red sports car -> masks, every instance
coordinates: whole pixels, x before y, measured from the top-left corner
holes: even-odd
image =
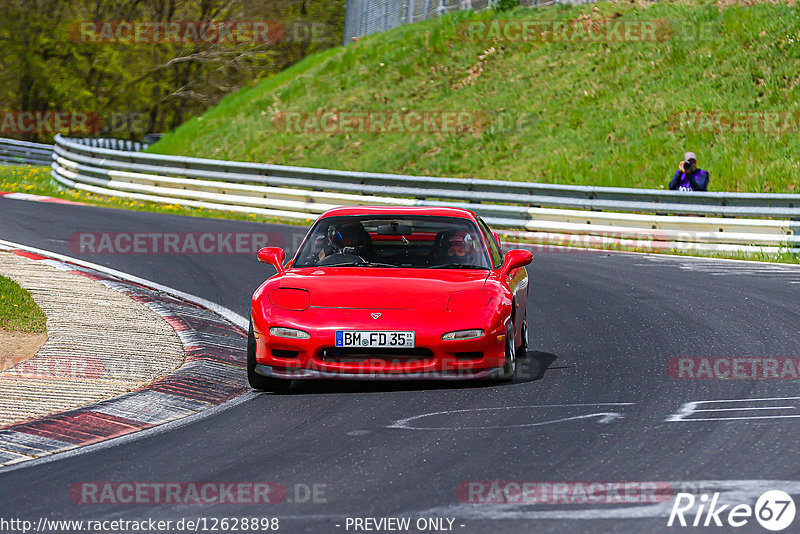
[[[277,391],[287,390],[292,380],[321,379],[482,379],[512,380],[516,374],[518,352],[527,350],[528,326],[526,315],[528,280],[525,268],[533,259],[527,250],[512,250],[502,256],[499,238],[472,211],[449,208],[348,207],[329,210],[317,220],[304,239],[295,257],[284,267],[285,251],[277,247],[259,250],[258,259],[275,267],[278,273],[259,287],[252,297],[248,355],[248,380],[253,389]]]

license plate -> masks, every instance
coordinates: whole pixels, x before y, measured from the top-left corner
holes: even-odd
[[[411,331],[336,331],[336,347],[343,347],[389,348],[394,347],[414,348],[415,344],[415,332]]]

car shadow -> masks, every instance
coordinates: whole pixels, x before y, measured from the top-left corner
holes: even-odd
[[[462,381],[428,380],[382,380],[376,381],[362,380],[314,380],[312,381],[295,381],[287,393],[288,395],[311,394],[373,393],[402,391],[445,390],[453,390],[492,386],[490,381],[472,381],[466,380]]]
[[[528,350],[526,357],[519,359],[517,376],[513,382],[497,382],[489,380],[468,380],[458,381],[436,380],[378,380],[374,381],[364,380],[321,380],[295,381],[288,392],[272,394],[277,395],[320,394],[363,393],[375,393],[401,391],[455,390],[505,386],[541,380],[547,371],[558,358],[554,354],[538,351]],[[555,367],[561,369],[567,367]]]
[[[551,353],[529,350],[524,358],[521,359],[518,364],[517,377],[511,384],[537,381],[543,379],[547,370],[552,368],[555,369],[563,369],[570,366],[552,367],[552,364],[559,358]]]

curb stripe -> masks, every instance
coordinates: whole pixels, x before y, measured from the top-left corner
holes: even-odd
[[[0,465],[15,463],[26,460],[30,457],[22,455],[9,452],[5,451],[0,451]]]
[[[83,445],[100,441],[142,429],[150,425],[141,425],[129,420],[124,420],[116,417],[87,410],[76,412],[67,412],[25,424],[24,433],[26,433],[70,443],[74,445]]]
[[[182,321],[180,317],[174,316],[170,316],[162,315],[159,313],[166,322],[177,332],[179,332],[191,328]],[[158,313],[157,309],[151,305],[147,305],[151,310]]]
[[[70,443],[64,441],[51,439],[25,433],[13,431],[0,431],[0,452],[10,452],[34,455],[48,453],[72,446]]]
[[[35,260],[44,260],[49,259],[44,256],[22,250],[11,250],[10,252],[16,255],[30,259]]]
[[[129,420],[141,421],[154,425],[160,424],[193,414],[208,408],[209,404],[181,398],[151,390],[139,393],[126,395],[102,402],[94,407],[96,412],[110,415]]]
[[[59,204],[72,205],[89,206],[89,204],[58,198],[19,192],[0,192],[0,197],[17,200],[51,203]]]

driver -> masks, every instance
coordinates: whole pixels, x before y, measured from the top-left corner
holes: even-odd
[[[324,250],[325,256],[332,254],[346,252],[345,249],[353,249],[352,253],[361,257],[369,261],[374,259],[374,252],[372,246],[371,239],[368,233],[360,222],[356,221],[355,222],[347,223],[338,228],[332,225],[328,231],[329,247],[324,247],[329,250]]]
[[[360,222],[354,222],[343,225],[334,235],[334,244],[340,249],[347,247],[353,247],[357,250],[365,245],[367,240],[369,238],[363,226]]]

